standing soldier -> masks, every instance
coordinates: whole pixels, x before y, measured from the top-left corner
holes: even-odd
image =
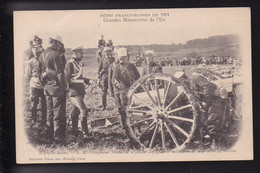
[[[50,141],[54,140],[54,144],[59,144],[63,145],[65,141],[66,121],[66,114],[64,104],[66,85],[65,78],[61,60],[57,51],[57,47],[58,41],[50,37],[49,42],[50,46],[43,52],[39,58],[42,68],[42,79],[45,93],[47,101],[47,136]]]
[[[32,124],[36,124],[37,120],[37,106],[40,100],[41,106],[41,115],[40,124],[41,126],[45,126],[46,124],[46,99],[44,93],[43,87],[41,81],[41,70],[40,63],[38,59],[43,50],[38,46],[36,45],[32,45],[37,47],[31,47],[33,58],[28,61],[26,72],[26,76],[29,81],[30,79],[30,93],[32,105],[31,110],[31,116]]]
[[[64,70],[65,68],[66,62],[65,53],[65,49],[64,45],[61,41],[60,37],[57,38],[59,38],[57,46],[57,51],[61,59],[62,64],[63,68]]]
[[[72,126],[72,130],[75,136],[77,136],[79,131],[78,130],[78,122],[80,118],[81,124],[83,137],[85,138],[89,137],[89,135],[87,123],[88,110],[84,102],[85,88],[85,84],[89,84],[90,80],[82,76],[83,72],[81,61],[83,57],[84,52],[82,47],[79,47],[72,50],[73,52],[73,58],[67,62],[65,69],[66,73],[66,78],[68,82],[69,88],[69,96],[73,106],[71,114]]]
[[[106,108],[107,97],[108,83],[108,73],[110,64],[113,62],[112,51],[113,50],[108,47],[105,47],[102,53],[102,58],[99,62],[98,73],[98,77],[100,81],[100,85],[102,92],[102,105],[101,110],[105,110]]]
[[[145,65],[142,70],[142,76],[153,73],[162,73],[162,67],[158,64],[154,62],[154,57],[155,55],[153,50],[148,50],[146,51],[145,52]]]
[[[135,65],[130,63],[129,64],[127,49],[125,48],[117,48],[119,49],[115,49],[115,60],[118,61],[118,64],[112,67],[113,72],[112,81],[114,81],[114,89],[115,99],[118,104],[118,112],[120,113],[121,117],[122,125],[124,125],[126,120],[126,109],[128,98],[127,99],[127,94],[128,90],[133,83],[138,79],[139,79],[140,75]],[[127,131],[127,127],[123,127],[126,129]]]

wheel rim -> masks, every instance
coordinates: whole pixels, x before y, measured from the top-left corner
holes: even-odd
[[[165,74],[154,74],[145,77],[139,80],[134,84],[133,84],[128,93],[129,103],[128,101],[127,116],[130,128],[135,139],[141,144],[148,148],[158,147],[163,149],[180,150],[184,148],[186,143],[188,143],[194,132],[196,119],[196,112],[193,105],[194,105],[192,97],[177,79]]]

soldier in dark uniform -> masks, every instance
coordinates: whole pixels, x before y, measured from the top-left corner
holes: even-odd
[[[79,131],[78,130],[78,124],[79,118],[81,122],[82,132],[84,138],[89,137],[89,133],[87,123],[88,110],[84,102],[85,88],[85,84],[89,84],[90,80],[87,78],[83,77],[83,71],[81,61],[83,57],[83,47],[79,47],[72,50],[74,54],[73,59],[69,60],[65,67],[66,77],[69,87],[69,96],[73,106],[71,113],[72,126],[72,130],[75,136],[77,136]]]
[[[205,115],[204,113],[200,118],[200,121],[202,125],[202,129],[201,129],[203,133],[202,135],[204,139],[207,139],[207,141],[211,141],[211,148],[216,149],[217,145],[216,141],[217,142],[219,138],[219,134],[223,117],[224,106],[222,101],[220,97],[218,97],[213,94],[217,87],[216,85],[210,82],[204,77],[200,75],[195,75],[192,80],[192,86],[195,94],[198,99],[200,100],[205,111]]]
[[[159,64],[155,63],[154,58],[155,55],[153,50],[147,50],[149,51],[145,51],[145,65],[142,70],[142,76],[153,73],[162,73],[162,68]]]
[[[127,92],[130,87],[136,80],[140,78],[140,75],[137,69],[134,64],[129,63],[129,59],[128,54],[126,48],[120,48],[114,50],[115,54],[115,58],[117,62],[119,63],[114,65],[116,66],[112,66],[113,74],[112,79],[114,83],[114,93],[116,102],[118,105],[118,112],[120,113],[121,117],[121,121],[124,122],[126,121],[126,108],[128,99],[127,96]],[[126,123],[122,123],[123,125]]]
[[[100,85],[102,92],[102,105],[101,110],[105,110],[106,108],[107,97],[108,85],[108,73],[110,64],[113,62],[112,51],[112,49],[108,47],[105,47],[102,53],[102,58],[99,62],[98,73],[98,77],[100,81]]]
[[[65,99],[65,95],[66,83],[63,69],[61,60],[59,55],[57,51],[57,40],[50,38],[49,40],[50,46],[43,52],[39,58],[40,63],[42,68],[42,80],[44,87],[45,94],[47,102],[47,135],[48,139],[52,141],[54,140],[54,144],[59,144],[63,145],[65,141],[66,119],[65,105],[63,101]]]
[[[31,49],[34,57],[28,61],[26,71],[26,76],[29,81],[30,81],[30,93],[32,106],[31,109],[31,116],[32,124],[35,125],[37,121],[37,106],[39,103],[40,101],[41,109],[41,113],[40,124],[41,126],[45,126],[46,124],[46,100],[41,80],[41,70],[40,63],[38,59],[43,50],[39,47],[32,47]]]
[[[57,48],[57,52],[59,53],[61,60],[63,68],[64,70],[65,68],[66,62],[65,53],[65,49],[64,44],[60,41],[58,40]]]

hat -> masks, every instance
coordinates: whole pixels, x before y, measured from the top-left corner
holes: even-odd
[[[77,47],[71,50],[75,53],[79,51],[83,51],[84,53],[83,48],[83,46],[79,46],[81,47]]]
[[[117,58],[124,56],[128,56],[127,51],[127,49],[125,48],[115,48],[114,51],[115,54],[117,54]]]
[[[155,55],[155,54],[153,50],[147,50],[146,52],[145,50],[145,55],[152,54],[154,57]]]

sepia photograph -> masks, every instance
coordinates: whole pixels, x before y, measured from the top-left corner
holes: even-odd
[[[14,11],[14,45],[15,97],[16,157],[17,164],[47,163],[126,162],[187,161],[232,160],[253,160],[253,132],[251,62],[251,35],[250,8],[204,8],[166,9],[83,10],[37,11]]]

